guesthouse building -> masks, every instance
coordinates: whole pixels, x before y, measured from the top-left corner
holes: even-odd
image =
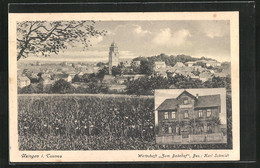
[[[221,112],[221,105],[220,94],[208,95],[199,96],[198,94],[194,95],[185,90],[175,98],[170,98],[165,100],[160,104],[156,110],[158,111],[158,132],[156,141],[163,143],[172,143],[176,142],[183,143],[187,143],[211,141],[223,141],[223,134],[221,131],[221,123],[219,119],[219,116]],[[171,137],[169,140],[169,136]]]

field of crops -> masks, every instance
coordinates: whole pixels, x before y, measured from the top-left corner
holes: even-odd
[[[232,148],[229,136],[228,140],[229,144],[172,145],[156,145],[155,140],[154,101],[153,97],[146,96],[136,97],[138,96],[112,95],[19,95],[18,100],[18,120],[19,146],[20,150],[132,150],[177,149],[219,149]],[[228,133],[231,133],[231,128],[228,128]]]

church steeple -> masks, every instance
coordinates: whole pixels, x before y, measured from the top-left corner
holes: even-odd
[[[114,43],[114,39],[109,49],[109,74],[112,75],[112,67],[114,66],[118,66],[119,62],[119,55],[118,48],[115,42]]]

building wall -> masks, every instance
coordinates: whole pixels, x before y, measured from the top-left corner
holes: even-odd
[[[22,81],[18,81],[18,86],[21,88],[25,87],[30,85],[30,80],[20,80]]]
[[[208,107],[206,108],[197,108],[193,111],[195,111],[195,114],[197,117],[198,118],[202,120],[212,119],[214,117],[219,117],[220,109],[219,107]],[[209,117],[207,117],[207,110],[210,109],[211,111],[211,116]],[[200,118],[199,117],[199,111],[202,110],[202,112],[203,116]]]
[[[119,55],[118,48],[116,47],[110,47],[109,58],[109,73],[111,76],[112,72],[112,68],[113,66],[117,66],[119,63]]]
[[[202,121],[203,125],[204,128],[202,128],[204,132],[207,132],[207,126],[206,122],[214,117],[215,117],[219,118],[220,108],[221,107],[212,107],[198,108],[194,109],[195,100],[194,98],[189,96],[188,94],[184,93],[178,98],[177,102],[178,105],[176,110],[164,110],[158,111],[158,119],[159,135],[169,134],[168,130],[164,130],[170,128],[171,126],[172,132],[172,134],[176,134],[179,135],[185,129],[184,127],[176,128],[176,121],[180,122],[184,122],[187,126],[189,124],[190,120],[194,119],[198,119]],[[208,118],[207,116],[207,110],[209,109],[211,110],[211,114]],[[184,118],[184,114],[186,111],[188,114],[188,118]],[[199,111],[202,110],[202,117],[199,117]],[[172,116],[172,112],[175,112],[175,120]],[[165,119],[165,113],[169,114],[168,115],[168,119]],[[188,132],[192,130],[190,130],[186,128]],[[188,101],[184,103],[184,100]]]

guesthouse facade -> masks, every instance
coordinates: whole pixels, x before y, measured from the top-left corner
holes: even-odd
[[[219,118],[221,111],[221,103],[220,94],[210,95],[205,95],[201,96],[197,94],[193,95],[185,90],[175,98],[166,99],[160,104],[156,110],[158,111],[158,132],[157,137],[161,137],[160,141],[166,138],[163,137],[167,137],[171,136],[172,141],[177,138],[180,143],[183,142],[200,142],[209,141],[209,139],[214,139],[216,135],[220,141],[223,137],[221,136],[223,135]],[[211,135],[214,137],[206,139],[208,137]]]

